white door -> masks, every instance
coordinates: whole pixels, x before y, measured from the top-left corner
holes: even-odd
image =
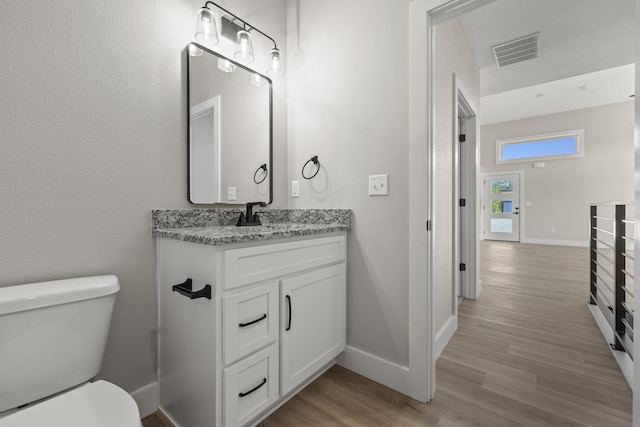
[[[346,348],[346,283],[345,264],[343,263],[286,279],[281,281],[281,316],[282,320],[281,345],[281,395],[286,394],[332,360]]]
[[[484,225],[485,237],[486,240],[520,241],[520,176],[517,174],[507,174],[503,175],[486,175],[484,182],[484,205],[483,203],[485,223]]]

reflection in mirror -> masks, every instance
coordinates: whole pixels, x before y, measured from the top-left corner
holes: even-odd
[[[200,204],[211,204],[224,203],[241,204],[260,201],[271,204],[272,197],[272,88],[270,79],[194,42],[187,47],[188,57],[189,175],[189,202]]]

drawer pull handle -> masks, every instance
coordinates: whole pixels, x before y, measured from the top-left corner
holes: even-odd
[[[189,278],[183,283],[172,286],[172,291],[175,291],[191,299],[204,298],[211,299],[211,286],[207,284],[204,288],[198,291],[192,291],[192,279]]]
[[[246,392],[241,392],[239,393],[239,397],[244,397],[251,394],[256,391],[260,388],[265,384],[266,384],[267,380],[266,378],[263,378],[262,382],[258,385],[252,389]]]
[[[285,330],[288,331],[291,329],[292,316],[292,312],[291,299],[289,295],[286,295],[286,299],[288,304],[288,325]]]
[[[243,328],[254,324],[259,322],[267,318],[267,314],[264,314],[263,316],[250,322],[245,323],[241,323],[240,322],[239,327]]]

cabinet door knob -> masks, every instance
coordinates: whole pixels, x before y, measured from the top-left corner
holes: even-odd
[[[292,315],[292,308],[291,299],[289,295],[286,295],[286,299],[288,304],[288,325],[285,330],[288,331],[291,329]]]
[[[188,278],[185,282],[172,286],[172,291],[178,292],[183,295],[191,299],[204,298],[211,299],[211,286],[207,284],[204,288],[198,291],[192,291],[192,279]]]

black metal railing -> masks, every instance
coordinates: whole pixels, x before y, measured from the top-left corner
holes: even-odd
[[[613,331],[613,341],[611,345],[613,349],[626,352],[633,359],[633,338],[634,296],[633,292],[634,276],[634,237],[635,227],[634,214],[635,206],[631,203],[604,203],[590,205],[590,293],[589,303],[598,306]]]

